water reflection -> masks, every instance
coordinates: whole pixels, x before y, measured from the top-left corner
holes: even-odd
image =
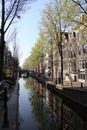
[[[50,106],[46,103],[45,99],[46,95],[46,90],[45,90],[46,88],[41,86],[41,85],[31,79],[26,80],[20,79],[19,84],[20,82],[20,88],[19,105],[19,119],[20,121],[19,130],[26,130],[24,129],[29,130],[27,129],[34,130],[58,130],[56,125],[55,124],[54,120],[53,115],[50,110],[48,106]]]

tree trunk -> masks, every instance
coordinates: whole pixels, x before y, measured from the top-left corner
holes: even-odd
[[[52,66],[51,64],[52,68],[52,82],[54,80],[54,76],[53,73],[54,75],[53,66],[53,42],[52,45]]]
[[[62,46],[62,41],[61,43],[61,83],[63,86],[63,59]]]
[[[0,45],[0,81],[3,80],[3,72],[4,60],[4,43]]]
[[[63,86],[63,59],[62,46],[62,39],[60,39],[60,43],[58,43],[58,48],[61,59],[61,83]]]
[[[3,78],[3,73],[4,59],[4,50],[5,46],[4,35],[4,21],[5,13],[5,9],[4,4],[5,6],[5,2],[6,1],[2,0],[2,16],[1,29],[1,37],[0,50],[0,80],[4,79]]]

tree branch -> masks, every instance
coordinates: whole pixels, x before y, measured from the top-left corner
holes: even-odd
[[[15,11],[12,18],[9,23],[6,29],[5,28],[5,33],[6,33],[14,19],[17,13],[18,8],[20,4],[20,0],[19,0]]]
[[[7,17],[6,17],[5,22],[6,24],[6,22],[14,9],[15,5],[17,1],[18,0],[15,0],[9,12],[8,13]]]
[[[76,0],[71,0],[78,5],[84,12],[86,15],[87,13],[87,11],[83,8],[81,3],[79,2],[74,1]],[[87,1],[85,0],[86,2],[87,4]]]

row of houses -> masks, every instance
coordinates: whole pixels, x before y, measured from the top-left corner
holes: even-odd
[[[68,39],[66,39],[64,43],[62,45],[63,61],[63,66],[64,80],[67,80],[65,81],[69,80],[82,82],[86,82],[87,80],[87,39],[85,36],[83,40],[82,39],[82,34],[78,31],[73,30],[75,29],[70,29],[68,32]],[[59,65],[61,68],[60,64]]]
[[[87,80],[87,39],[85,36],[84,39],[82,33],[76,30],[72,29],[70,29],[67,34],[67,38],[65,34],[63,37],[62,44],[63,63],[63,80],[67,81],[71,81],[86,82]],[[56,79],[58,83],[61,78],[61,57],[60,57],[58,48],[54,49],[53,50],[53,56],[52,54],[51,59],[53,59],[53,62],[51,63],[50,64],[49,60],[45,60],[43,64],[44,68],[43,66],[43,74],[44,72],[47,77],[48,72],[51,72],[50,76],[51,80],[55,81]],[[49,55],[46,56],[49,57]]]
[[[82,15],[79,20],[79,21],[84,24],[77,23],[79,27],[78,30],[77,30],[73,28],[69,29],[68,32],[63,32],[62,39],[61,47],[62,53],[62,61],[59,52],[60,54],[58,46],[59,45],[55,46],[53,41],[50,41],[50,45],[49,49],[51,53],[45,55],[47,56],[44,58],[43,59],[39,65],[34,68],[34,71],[41,74],[47,76],[45,77],[50,77],[50,80],[59,82],[61,79],[62,76],[61,73],[63,69],[63,81],[70,81],[87,82],[87,33],[86,29],[87,25],[87,15]],[[63,66],[62,68],[61,64],[63,61]],[[50,40],[54,40],[52,39],[50,38]]]

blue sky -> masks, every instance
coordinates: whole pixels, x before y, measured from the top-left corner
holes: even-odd
[[[30,10],[25,14],[22,15],[21,17],[22,17],[19,21],[16,26],[18,32],[17,34],[17,38],[19,42],[20,60],[20,65],[22,65],[25,59],[30,55],[32,48],[36,42],[38,37],[39,28],[38,28],[41,18],[41,12],[44,8],[46,3],[47,3],[51,0],[38,0],[38,1],[33,3],[31,6]]]

